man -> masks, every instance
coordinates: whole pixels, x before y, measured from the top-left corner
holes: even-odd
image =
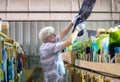
[[[60,39],[62,39],[69,31],[75,23],[78,17],[77,15],[71,22],[72,23],[70,23],[56,36],[57,35],[53,32],[55,31],[53,27],[44,27],[44,28],[40,30],[39,35],[40,40],[43,42],[40,48],[40,58],[41,64],[44,74],[44,82],[64,82],[64,78],[65,70],[63,61],[61,57],[60,52],[62,50],[68,46],[76,39],[78,32],[84,29],[85,28],[80,25],[82,24],[79,24],[77,25],[75,30],[65,41],[61,42],[60,43]]]

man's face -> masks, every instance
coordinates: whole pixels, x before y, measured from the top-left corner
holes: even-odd
[[[55,43],[56,41],[56,34],[55,33],[51,33],[50,36],[47,37],[48,42]]]

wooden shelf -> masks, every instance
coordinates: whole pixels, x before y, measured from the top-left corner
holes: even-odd
[[[65,52],[61,54],[63,59],[63,61],[64,61],[70,64],[75,64],[76,55],[76,51],[73,51],[69,52]]]
[[[75,63],[76,66],[80,66],[79,67],[88,69],[101,72],[107,73],[120,76],[120,63],[107,63],[93,62],[80,60],[76,60]]]
[[[66,63],[72,64],[71,59],[71,52],[66,52],[61,54],[63,59],[63,61],[68,62]]]
[[[70,64],[74,64],[70,61],[71,60],[63,59],[63,61],[69,63]]]
[[[17,42],[15,40],[13,45],[17,47],[20,47],[20,44]]]
[[[68,52],[62,53],[62,57],[64,61],[70,64],[72,64],[78,67],[87,69],[92,71],[96,71],[97,72],[109,74],[113,75],[120,76],[120,63],[108,63],[102,62],[104,63],[98,62],[87,61],[81,60],[77,60],[76,58],[76,54],[75,56],[76,52],[74,51],[75,52],[72,51],[70,52]]]
[[[11,43],[5,42],[4,43],[4,44],[12,47],[13,45]]]
[[[8,43],[13,44],[14,42],[15,41],[11,38],[5,38],[4,41]]]
[[[5,38],[8,36],[4,34],[5,33],[0,32],[0,36],[4,37]]]

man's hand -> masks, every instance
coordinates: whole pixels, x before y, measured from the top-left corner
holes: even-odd
[[[71,21],[72,25],[76,25],[75,24],[77,20],[80,16],[81,15],[76,15]]]

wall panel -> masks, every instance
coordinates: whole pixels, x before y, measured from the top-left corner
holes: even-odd
[[[0,0],[1,1],[0,6],[1,14],[0,12],[0,17],[4,20],[72,20],[70,19],[76,15],[76,13],[49,13],[52,11],[79,11],[79,6],[80,8],[82,4],[82,0],[52,0]],[[120,14],[120,13],[112,13],[113,12],[120,12],[120,0],[97,0],[95,6],[93,10],[95,12],[99,12],[97,11],[101,12],[98,14],[94,13],[93,15],[95,16],[92,16],[92,14],[88,20],[98,20],[96,19],[103,20],[119,20],[120,16],[119,14]],[[7,13],[7,16],[6,13],[2,13],[2,11],[7,11],[5,10],[10,11],[18,11],[21,13]],[[43,13],[42,11],[47,11],[47,13]],[[103,11],[105,12],[109,12],[109,14],[107,13],[103,13]],[[31,13],[29,13],[26,11],[31,11]],[[25,11],[26,13],[25,13],[21,11]]]
[[[4,0],[0,0],[0,11],[2,11],[6,10],[6,1]]]
[[[28,0],[8,0],[7,10],[10,11],[28,11]]]
[[[29,0],[29,10],[32,11],[49,11],[50,9],[50,0]]]

